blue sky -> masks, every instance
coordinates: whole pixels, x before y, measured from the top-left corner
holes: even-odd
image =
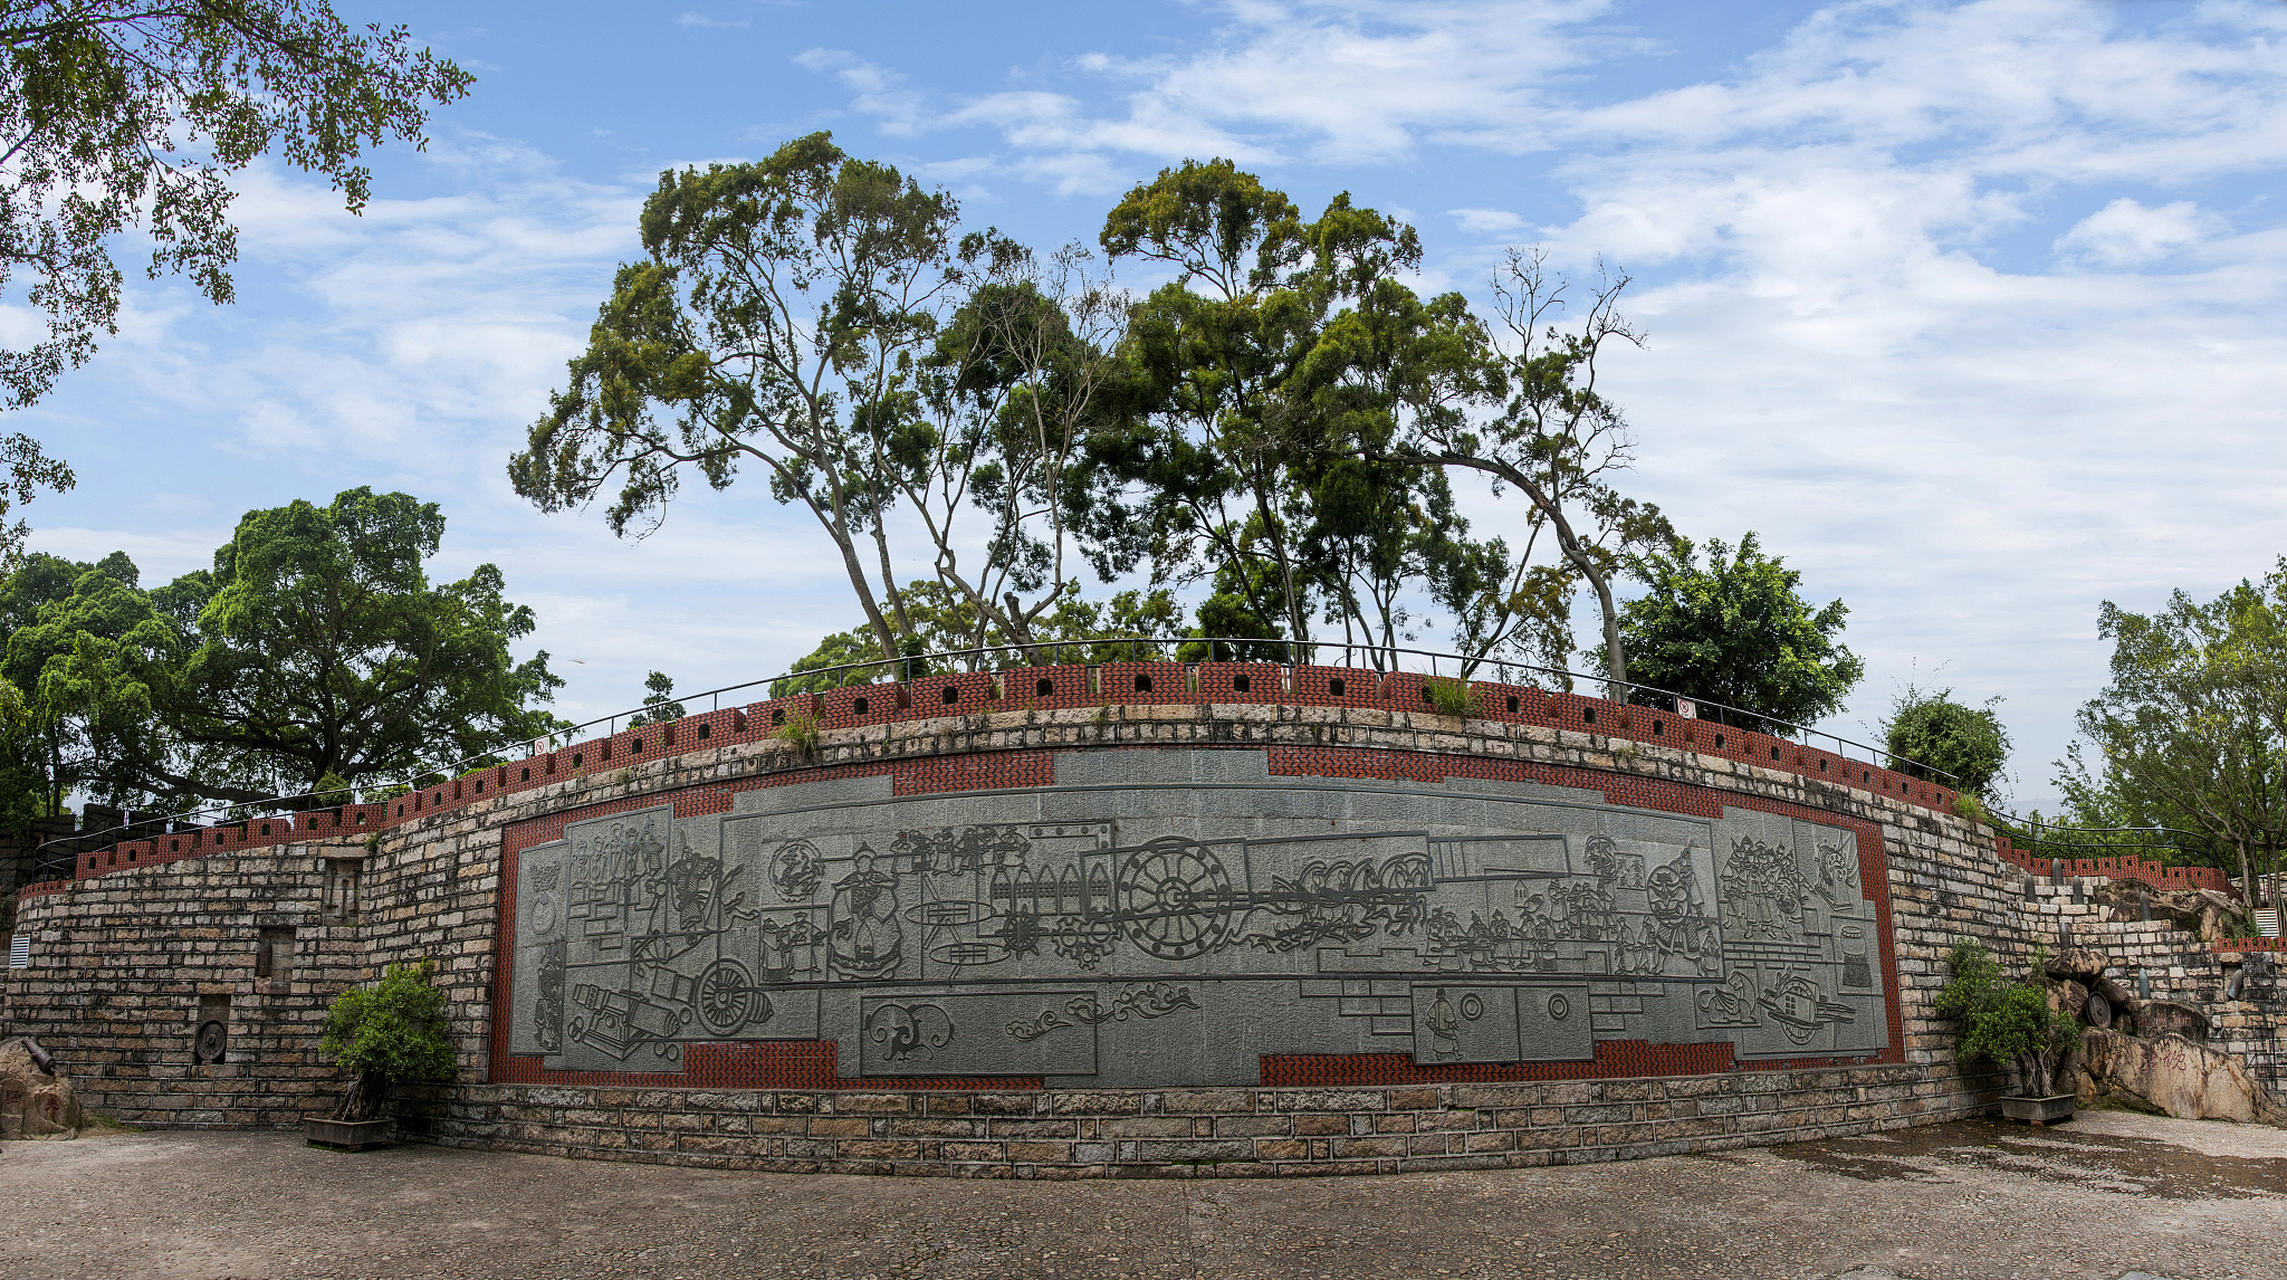
[[[175,281],[134,282],[120,335],[40,407],[16,418],[79,469],[79,489],[31,505],[35,547],[84,558],[126,548],[154,583],[205,563],[242,511],[367,483],[442,502],[451,523],[438,575],[495,560],[570,682],[558,710],[579,719],[638,702],[645,670],[664,668],[686,689],[772,674],[855,614],[815,529],[754,486],[689,498],[648,541],[615,542],[597,513],[542,516],[511,494],[502,472],[635,241],[634,212],[664,166],[756,156],[811,129],[957,192],[967,216],[1043,246],[1093,238],[1117,194],[1183,157],[1233,156],[1314,209],[1337,191],[1413,219],[1428,249],[1421,285],[1477,292],[1504,246],[1537,243],[1574,272],[1606,260],[1636,277],[1628,310],[1651,339],[1611,376],[1641,444],[1627,485],[1701,539],[1758,530],[1820,600],[1842,597],[1869,679],[1833,731],[1864,737],[1902,680],[1951,685],[1966,700],[2005,696],[2021,804],[2047,804],[2074,708],[2105,681],[2097,602],[2149,609],[2174,586],[2209,595],[2287,552],[2282,171],[2287,168],[2287,4],[2037,0],[1842,5],[1572,2],[984,4],[723,2],[701,6],[343,3],[350,19],[398,21],[479,76],[471,98],[438,114],[426,154],[386,148],[373,159],[381,198],[359,219],[302,177],[262,167],[241,183],[239,302],[216,310]],[[1517,517],[1481,501],[1481,529]]]

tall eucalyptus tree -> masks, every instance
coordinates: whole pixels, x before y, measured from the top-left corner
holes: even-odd
[[[579,505],[616,488],[606,519],[619,535],[655,528],[687,474],[726,490],[746,464],[761,468],[773,499],[806,508],[832,543],[880,657],[897,656],[917,629],[901,585],[917,567],[1010,634],[1019,637],[1074,578],[1073,539],[1095,519],[1079,442],[1108,376],[1099,342],[1119,320],[1121,306],[1080,255],[1060,253],[1045,263],[993,231],[960,233],[956,201],[882,165],[849,157],[822,132],[787,143],[763,161],[664,174],[640,217],[645,260],[623,266],[563,389],[508,467],[517,491],[547,512]],[[973,532],[962,516],[981,508],[987,528]]]

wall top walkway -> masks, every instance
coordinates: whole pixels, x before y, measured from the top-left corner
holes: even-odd
[[[1203,715],[1216,705],[1343,708],[1449,719],[1438,710],[1443,681],[1415,672],[1386,673],[1359,668],[1237,663],[1110,663],[1099,666],[1026,667],[994,673],[954,673],[774,699],[629,729],[480,770],[386,800],[169,832],[76,855],[75,881],[225,851],[359,837],[483,800],[595,773],[731,745],[874,725],[1084,708],[1197,707]],[[1935,811],[1954,812],[1958,793],[1920,778],[1773,736],[1650,708],[1524,685],[1475,681],[1467,686],[1467,720],[1530,726],[1672,748],[1852,787]],[[53,879],[25,887],[23,897],[64,891],[71,882]],[[2173,871],[2145,862],[2163,880]]]

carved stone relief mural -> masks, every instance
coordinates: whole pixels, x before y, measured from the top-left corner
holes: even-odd
[[[743,792],[730,814],[677,820],[666,806],[580,821],[519,857],[508,1013],[511,1049],[568,1069],[674,1072],[691,1042],[784,1039],[835,1041],[849,1077],[1030,1076],[1103,1085],[1254,1084],[1262,1054],[1405,1053],[1417,1064],[1587,1061],[1605,1039],[1681,1045],[1729,1040],[1741,1058],[1872,1054],[1888,1046],[1880,947],[1852,830],[1733,809],[1714,821],[1611,806],[1597,794],[1480,783],[1463,793],[1406,784],[1269,778],[1251,753],[1164,752],[1201,761],[1197,778],[1106,783],[1101,758],[1060,771],[1057,787],[998,793],[895,798],[881,778]]]

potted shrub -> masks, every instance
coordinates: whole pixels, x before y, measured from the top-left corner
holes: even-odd
[[[394,1084],[448,1080],[457,1072],[443,993],[432,984],[433,962],[425,960],[418,965],[391,965],[375,984],[346,988],[330,1005],[320,1050],[354,1075],[350,1090],[330,1117],[305,1117],[305,1139],[317,1145],[357,1150],[383,1143],[390,1122],[382,1113]]]
[[[1957,1050],[1963,1060],[1987,1059],[2016,1070],[2023,1093],[2001,1099],[2004,1115],[2038,1125],[2070,1118],[2074,1112],[2074,1094],[2057,1092],[2056,1076],[2063,1059],[2082,1039],[2077,1021],[2051,1006],[2046,989],[2029,979],[2013,983],[2005,981],[2000,966],[1979,942],[1958,940],[1949,958],[1953,976],[1939,994],[1935,1011],[1962,1023]],[[2046,959],[2037,947],[2032,970],[2042,972]]]

